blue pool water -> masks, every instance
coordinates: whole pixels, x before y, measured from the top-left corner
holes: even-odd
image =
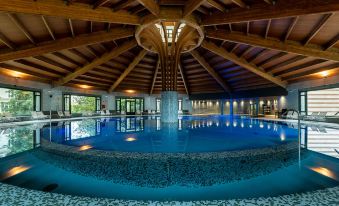
[[[90,145],[93,149],[113,151],[159,153],[180,153],[211,152],[230,151],[268,147],[287,143],[293,141],[297,141],[297,130],[282,124],[275,124],[272,122],[267,122],[255,120],[248,118],[236,118],[232,119],[228,116],[212,116],[208,117],[184,117],[176,124],[162,124],[159,117],[135,117],[104,119],[90,119],[83,121],[76,121],[68,122],[53,126],[51,132],[49,127],[45,127],[43,133],[44,138],[57,143],[75,146]]]
[[[184,117],[176,125],[161,124],[158,117],[137,117],[94,119],[79,121],[52,123],[52,128],[48,124],[30,125],[0,129],[0,178],[1,182],[31,189],[82,196],[143,200],[208,200],[275,196],[317,190],[339,185],[339,156],[334,149],[338,149],[339,130],[320,126],[302,125],[301,138],[301,150],[292,150],[285,153],[275,153],[271,157],[257,156],[222,158],[213,155],[206,159],[194,158],[195,153],[210,154],[207,152],[232,152],[247,150],[278,147],[298,143],[296,125],[269,121],[262,121],[246,118],[232,118],[225,116],[210,116],[206,117]],[[122,152],[118,159],[104,157],[100,158],[73,156],[62,152],[56,153],[52,150],[45,150],[45,140],[59,146],[65,145],[74,147],[90,146],[88,151],[102,150]],[[149,158],[130,158],[132,154],[145,155]],[[25,168],[13,175],[13,168]],[[174,156],[189,153],[178,157]]]

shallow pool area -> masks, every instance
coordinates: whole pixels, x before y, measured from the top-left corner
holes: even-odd
[[[2,128],[2,135],[9,140],[6,145],[3,141],[0,165],[1,182],[29,189],[66,195],[115,199],[123,201],[205,201],[229,201],[235,199],[264,198],[318,191],[339,186],[339,161],[335,152],[335,144],[329,144],[327,150],[333,150],[334,153],[317,149],[314,138],[327,138],[324,134],[339,134],[339,129],[320,126],[301,125],[301,140],[298,142],[298,132],[296,123],[261,120],[244,117],[214,116],[194,116],[181,118],[178,124],[163,124],[158,117],[128,116],[130,117],[88,119],[72,121],[62,121],[16,127]]]

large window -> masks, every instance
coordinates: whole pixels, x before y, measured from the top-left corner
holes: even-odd
[[[78,95],[64,94],[64,109],[65,111],[69,111],[73,113],[91,112],[95,112],[100,110],[101,100],[101,98],[96,96],[88,96]]]
[[[307,92],[300,92],[299,97],[299,110],[301,114],[302,115],[306,115],[307,113]]]
[[[312,113],[313,112],[339,112],[339,88],[335,88],[331,89],[326,89],[320,90],[308,91],[306,96],[307,100],[306,105],[308,114]],[[303,98],[302,97],[302,93],[300,93],[300,98]],[[300,103],[302,106],[302,99],[301,99]]]
[[[116,100],[116,111],[119,112],[123,111],[124,112],[127,114],[132,114],[138,111],[139,112],[145,111],[144,110],[144,99],[142,98],[138,98],[122,97],[118,97]]]
[[[0,88],[0,113],[10,113],[13,115],[31,115],[32,110],[33,111],[40,111],[41,109],[41,97],[40,92],[34,91],[23,90],[15,89],[4,88]]]
[[[159,113],[161,112],[161,100],[160,99],[156,99],[156,112]]]
[[[178,101],[178,110],[181,111],[182,111],[183,107],[182,104],[182,100],[180,98]]]

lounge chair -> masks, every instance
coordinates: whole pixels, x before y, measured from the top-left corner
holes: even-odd
[[[326,116],[325,117],[325,121],[329,123],[339,123],[339,112],[328,112]]]
[[[36,113],[39,119],[47,119],[50,117],[47,115],[43,114],[43,112],[40,111],[36,112]]]
[[[106,115],[105,111],[101,110],[100,113],[100,115],[105,116],[106,116]]]
[[[13,117],[11,113],[5,112],[1,115],[1,122],[11,122],[17,120],[17,118]]]
[[[59,118],[64,118],[65,116],[63,112],[61,111],[57,111],[57,114]]]
[[[326,119],[325,118],[327,114],[327,112],[318,112],[320,113],[316,116],[315,116],[314,120],[317,121],[325,121]]]
[[[83,111],[85,112],[82,112],[82,116],[84,117],[91,116],[91,112],[87,111]]]
[[[285,116],[286,119],[293,119],[293,115],[294,111],[288,111]]]
[[[319,112],[312,112],[310,115],[304,116],[304,120],[311,120],[312,121],[316,119],[316,118],[319,114]]]
[[[111,114],[109,110],[105,110],[106,115],[108,116],[112,115]]]
[[[32,119],[34,120],[38,120],[39,118],[36,111],[32,111],[31,114]]]
[[[64,111],[64,116],[68,118],[71,118],[72,116],[69,111]]]

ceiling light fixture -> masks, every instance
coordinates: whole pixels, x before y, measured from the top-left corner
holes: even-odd
[[[126,93],[130,93],[131,94],[137,92],[134,90],[125,90]]]
[[[323,72],[319,72],[320,76],[324,78],[328,76],[329,75],[329,71],[321,71]]]
[[[91,86],[87,85],[79,85],[80,88],[87,89],[91,88]]]

